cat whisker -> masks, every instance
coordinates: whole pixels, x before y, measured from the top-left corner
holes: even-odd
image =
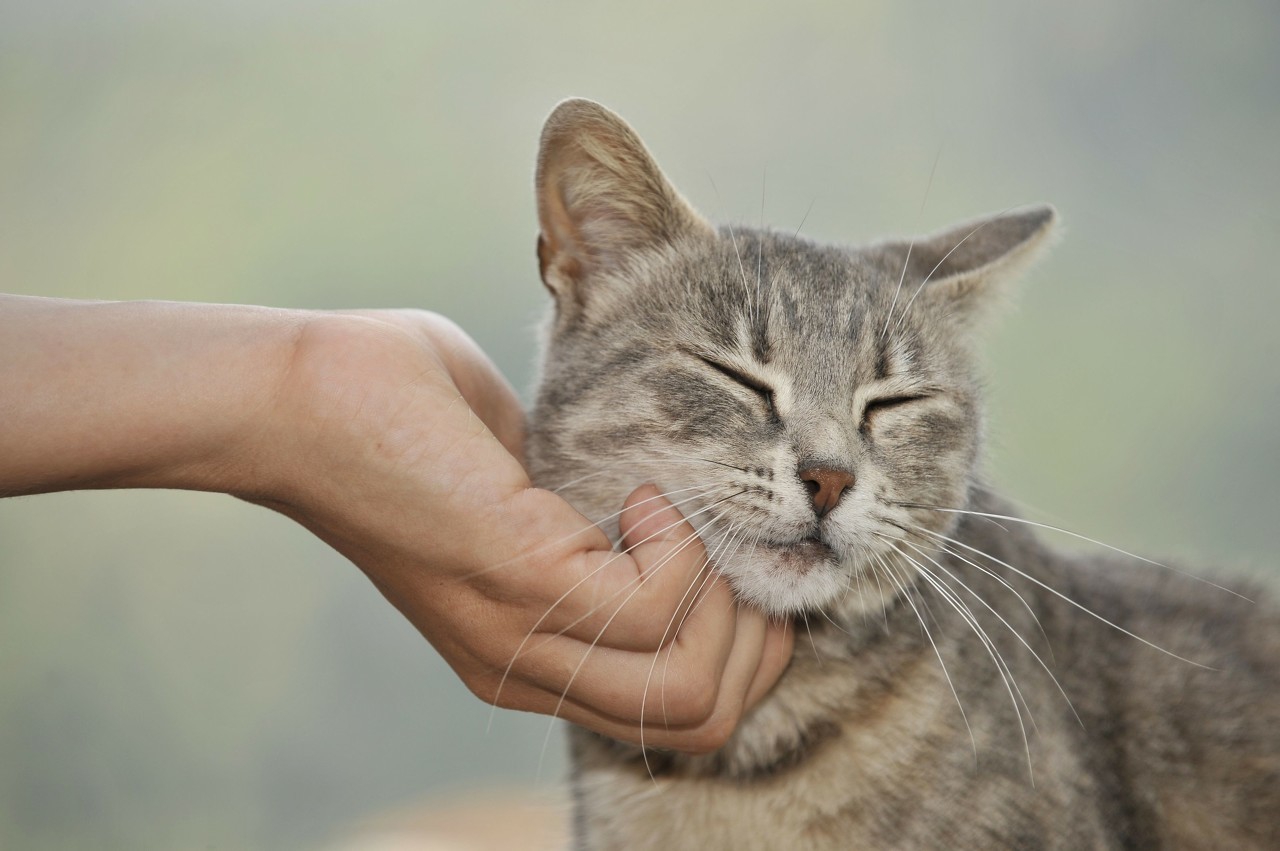
[[[1030,715],[1030,709],[1023,698],[1010,669],[996,646],[967,605],[942,581],[917,560],[895,547],[894,552],[902,558],[914,565],[922,578],[940,594],[966,623],[978,638],[994,663],[1013,705],[1023,739],[1032,785],[1034,785],[1034,774],[1027,730],[1019,702],[1019,697]]]
[[[733,532],[732,525],[714,551],[710,552],[704,557],[702,569],[690,582],[665,628],[659,643],[659,648],[667,646],[668,637],[672,635],[672,629],[684,608],[685,601],[696,586],[700,585],[704,573],[709,574],[714,556]],[[645,683],[640,706],[640,744],[646,768],[651,779],[656,781],[649,765],[644,739],[644,716],[649,688],[657,662],[659,653],[655,652]],[[706,525],[709,529],[725,516],[721,512]],[[665,700],[663,700],[664,725],[668,723],[665,705]]]
[[[514,665],[523,653],[526,646],[544,622],[555,610],[561,604],[580,587],[610,565],[619,557],[632,549],[661,535],[688,519],[683,517],[644,537],[645,538],[602,563],[599,567],[582,577],[556,599],[539,618],[530,629],[515,651],[501,678],[492,703],[486,729],[486,734],[491,727],[500,695]],[[535,651],[579,624],[615,598],[626,586],[596,606],[555,633],[546,637],[543,642],[532,648],[529,652]],[[705,492],[673,504],[677,508],[681,505],[702,497]],[[642,501],[639,505],[665,495],[660,495]],[[641,585],[648,574],[644,577],[636,577]]]
[[[640,459],[630,463],[665,463],[669,460],[693,462],[712,464],[734,470],[738,472],[747,472],[744,468],[733,464],[717,460],[692,456],[682,456],[666,453],[655,459]]]
[[[881,602],[884,627],[887,634],[890,630],[887,609],[887,599],[879,577],[879,572],[873,568],[871,572],[877,586],[877,592]],[[884,567],[884,563],[881,561],[879,566]]]
[[[751,304],[751,293],[741,255],[733,226],[730,224],[726,223],[726,228],[728,229],[734,249],[740,272],[745,295],[748,304]],[[718,189],[713,179],[708,172],[707,176],[718,199],[721,200],[719,194]]]
[[[754,308],[754,322],[758,325],[760,317],[760,312],[762,304],[761,285],[763,239],[764,229],[764,219],[765,199],[767,184],[767,164],[762,175],[762,190],[761,197],[759,234],[757,238],[757,264],[756,297]]]
[[[694,531],[688,535],[656,565],[642,577],[636,586],[618,606],[589,644],[586,650],[571,674],[551,715],[552,721],[545,736],[539,760],[539,776],[555,721],[559,717],[568,693],[592,651],[614,620],[641,589],[646,582],[674,560],[678,554],[698,540],[698,533]],[[596,607],[593,612],[600,608]]]
[[[914,248],[915,240],[911,239],[905,257],[899,280],[884,325],[879,336],[882,341],[887,335],[890,323],[893,317],[893,313],[899,298],[905,278],[905,273],[908,267],[911,254]]]
[[[886,334],[900,295],[911,255],[916,240],[912,239],[909,243],[898,283],[887,315],[885,324],[881,331],[879,337],[882,341]],[[920,208],[922,214],[927,203],[942,151],[942,146],[940,145],[933,162]]]
[[[1057,687],[1080,726],[1084,729],[1084,724],[1066,691],[1052,671],[1042,658],[1010,623],[980,595],[953,573],[926,552],[909,541],[903,540],[901,542],[929,561],[971,595],[1005,626],[1010,632],[1031,654]]]
[[[798,238],[799,234],[807,220],[811,211],[816,201],[815,197],[808,206],[802,218],[793,235],[793,238]]]
[[[472,579],[512,565],[517,562],[559,547],[576,537],[598,527],[602,524],[619,517],[626,509],[624,508],[603,517],[592,520],[577,531],[545,543],[531,550],[520,553],[508,559],[464,575],[463,579]],[[677,507],[697,499],[716,488],[731,487],[727,485],[709,485],[683,488],[658,494],[635,503],[633,507],[642,505],[680,493],[696,490],[703,491],[692,497],[673,503]]]
[[[1216,668],[1188,659],[1170,651],[1128,630],[1109,620],[1031,575],[998,558],[953,538],[949,538],[939,533],[921,530],[932,536],[947,540],[956,545],[989,559],[994,562],[1003,566],[1101,622],[1138,641],[1158,651],[1188,664],[1207,670],[1219,670]]]
[[[930,542],[949,555],[960,560],[993,579],[1017,597],[1023,606],[1034,620],[1049,650],[1050,658],[1053,659],[1053,648],[1038,616],[1024,596],[1002,577],[993,571],[952,550],[946,543]],[[907,535],[915,535],[925,541],[921,533],[930,531],[922,527],[911,524],[904,525],[883,517],[876,517],[881,521],[898,529]]]
[[[963,705],[945,662],[933,636],[919,610],[911,599],[904,586],[895,580],[903,595],[915,613],[929,642],[933,648],[950,689],[956,702],[970,737],[975,759],[977,759],[977,749],[976,740],[969,722]],[[887,570],[887,575],[892,575],[888,565],[881,560],[881,564]]]
[[[727,225],[731,238],[740,272],[742,282],[748,303],[751,303],[751,294],[738,244],[734,230],[732,225]]]
[[[979,481],[969,481],[969,488],[980,490],[990,495],[997,496],[1004,501],[1010,503],[1016,507],[1024,509],[1029,513],[1037,514],[1058,522],[1061,520],[1053,513],[1030,503],[1025,500],[1011,497],[1005,494],[998,494],[995,490]]]
[[[863,572],[861,569],[849,570],[846,576],[845,593],[846,595],[851,592],[855,579],[857,583],[857,590],[859,601],[859,610],[862,616],[864,626],[866,622],[866,613],[865,598],[863,590]]]
[[[692,616],[706,598],[703,592],[714,578],[715,569],[706,572],[694,596],[693,602],[684,613],[676,630],[676,635],[680,632],[688,618]],[[666,678],[672,653],[674,649],[674,641],[667,647],[660,684],[661,709],[663,714],[664,724],[669,724],[666,706],[665,695]],[[726,536],[726,540],[736,537],[730,557],[735,556],[746,535],[744,530],[740,536]]]
[[[741,471],[741,468],[708,459],[672,456],[660,458],[629,459],[614,467],[599,469],[555,486],[543,488],[557,494],[570,487],[603,475],[626,473],[630,472],[629,468],[634,465],[651,464],[669,465],[703,463],[716,464]]]
[[[945,263],[947,259],[969,239],[1016,207],[1010,207],[995,216],[985,220],[959,240],[935,265],[916,289],[903,311],[894,327],[900,328],[919,294],[928,283],[934,273]]]
[[[700,532],[695,529],[681,541],[655,565],[635,581],[635,586],[596,634],[571,676],[551,717],[557,717],[570,688],[594,647],[626,605],[644,585],[670,563],[683,551],[700,540]],[[673,523],[646,538],[648,540],[700,514],[704,513],[744,492],[740,491],[722,498],[692,514]],[[598,611],[629,586],[630,583],[556,634],[560,635]]]
[[[820,668],[825,666],[816,646],[810,626],[808,616],[802,618],[809,640],[815,658]]]
[[[1103,542],[1064,528],[1015,516],[975,511],[966,509],[947,508],[922,504],[900,502],[895,504],[905,507],[1008,521],[1060,533],[1107,549],[1130,558],[1165,569],[1225,592],[1252,604],[1255,601],[1233,590],[1198,576],[1127,551]]]
[[[835,628],[846,635],[852,635],[849,631],[840,626],[823,608],[820,607],[815,610],[821,615]]]
[[[695,595],[694,602],[684,614],[676,631],[677,635],[687,620],[693,615],[706,599],[708,595],[703,593],[708,587],[715,575],[715,571],[708,571]],[[660,687],[662,698],[662,709],[665,723],[666,719],[665,689],[666,678],[670,657],[675,645],[668,645]],[[745,529],[733,544],[733,549],[728,555],[717,560],[719,562],[726,562],[735,557],[741,549],[747,534]],[[759,533],[754,540],[759,541]],[[750,546],[754,548],[754,541]]]
[[[658,537],[687,521],[691,521],[729,499],[741,495],[741,491],[722,498],[703,508],[682,517],[657,530],[634,544],[616,552],[615,556],[585,577],[589,579],[617,558]],[[547,636],[544,643],[552,640],[590,617],[629,588],[635,582],[642,584],[676,553],[669,553],[643,576],[637,577],[617,590],[607,598],[554,634]],[[694,535],[702,535],[706,530],[695,530]],[[562,599],[550,608],[544,615],[549,614]],[[701,498],[704,494],[691,498],[685,502]],[[531,650],[535,650],[543,646],[541,644]],[[685,542],[690,540],[686,537]]]
[[[998,658],[998,662],[1003,668],[1022,707],[1026,709],[1027,717],[1031,724],[1033,731],[1039,731],[1034,715],[1010,666],[990,635],[984,628],[982,633],[986,638]],[[953,587],[940,575],[929,570],[913,558],[912,562],[925,571],[933,582],[939,583],[951,595],[961,602],[967,615],[977,622],[977,615],[968,604],[963,602]],[[907,556],[899,550],[900,554]]]
[[[1024,596],[1002,577],[998,574],[957,552],[947,544],[939,541],[934,541],[936,550],[951,556],[973,567],[997,582],[1016,596],[1033,619],[1045,643],[1051,661],[1057,663],[1052,644],[1038,616]]]

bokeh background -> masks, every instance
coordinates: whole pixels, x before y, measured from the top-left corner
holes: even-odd
[[[990,339],[993,477],[1012,495],[1092,537],[1199,566],[1277,574],[1280,467],[1280,287],[1275,270],[1280,224],[1280,6],[1257,2],[864,2],[542,3],[0,0],[0,290],[53,296],[241,302],[312,308],[424,305],[454,317],[478,339],[518,387],[530,386],[536,321],[545,303],[534,260],[533,160],[541,119],[561,97],[592,96],[628,117],[687,196],[713,219],[796,229],[816,239],[851,242],[922,230],[1026,201],[1054,201],[1066,222],[1066,240],[1027,278],[1019,304]],[[558,732],[541,757],[548,721],[500,711],[494,720],[356,570],[286,519],[214,494],[119,492],[44,496],[0,502],[0,847],[18,849],[319,848],[372,814],[496,785],[554,784],[564,767]]]

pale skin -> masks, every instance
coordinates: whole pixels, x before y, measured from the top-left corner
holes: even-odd
[[[794,632],[735,602],[724,581],[705,571],[706,552],[689,524],[650,484],[633,491],[621,516],[623,551],[560,497],[532,486],[521,464],[522,412],[512,389],[472,340],[444,317],[420,311],[307,312],[254,307],[148,302],[88,302],[0,295],[0,496],[92,488],[174,488],[224,492],[271,508],[297,521],[355,563],[445,658],[474,694],[499,706],[560,716],[617,739],[700,753],[723,745],[746,710],[767,693],[789,661]]]

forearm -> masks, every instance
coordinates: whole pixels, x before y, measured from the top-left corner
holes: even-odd
[[[0,295],[0,494],[33,493],[80,488],[129,487],[166,487],[208,490],[252,490],[256,468],[255,439],[272,409],[306,314],[268,308],[156,302],[86,302]]]

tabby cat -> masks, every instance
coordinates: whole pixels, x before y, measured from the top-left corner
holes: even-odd
[[[923,849],[1280,848],[1280,618],[1267,606],[1120,552],[1076,557],[1049,549],[980,478],[984,407],[972,351],[976,327],[1053,231],[1055,210],[1039,206],[1001,213],[912,241],[891,240],[856,248],[820,245],[782,232],[711,227],[671,186],[634,132],[618,116],[587,100],[558,105],[543,129],[537,172],[541,276],[554,298],[539,392],[530,421],[528,460],[537,483],[560,491],[588,517],[608,517],[638,483],[649,481],[675,495],[741,602],[793,620],[801,636],[790,668],[722,748],[705,756],[648,751],[577,728],[571,732],[576,845],[584,849]]]

